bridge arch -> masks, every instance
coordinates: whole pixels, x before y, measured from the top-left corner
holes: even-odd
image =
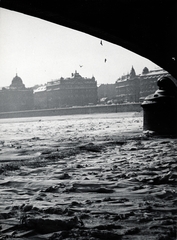
[[[176,0],[167,1],[169,0],[160,1],[160,0],[153,1],[145,0],[144,1],[138,0],[133,1],[129,0],[110,1],[108,0],[74,0],[59,1],[55,0],[46,1],[38,0],[18,0],[14,1],[8,0],[0,0],[0,7],[19,12],[46,20],[58,24],[77,30],[84,32],[103,39],[121,46],[138,54],[150,60],[163,68],[172,75],[172,80],[177,86],[177,67],[176,44],[177,40],[176,25],[176,10],[177,4]]]

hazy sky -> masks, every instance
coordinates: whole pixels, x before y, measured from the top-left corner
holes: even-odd
[[[121,76],[131,71],[132,64],[137,74],[141,73],[145,66],[152,70],[158,68],[158,66],[146,59],[121,47],[103,40],[103,47],[100,43],[100,39],[87,34],[36,18],[12,11],[0,8],[0,87],[9,86],[16,73],[21,77],[26,87],[30,87],[36,84],[43,84],[55,79],[59,79],[61,77],[70,77],[72,73],[76,70],[84,77],[95,77],[99,86],[101,83],[114,83]],[[105,64],[105,58],[107,59]]]

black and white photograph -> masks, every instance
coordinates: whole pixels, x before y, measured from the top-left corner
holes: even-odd
[[[177,0],[112,0],[52,0],[48,1],[34,0],[0,0],[0,240],[12,239],[27,240],[171,240],[177,240],[177,66],[176,62],[177,46]]]

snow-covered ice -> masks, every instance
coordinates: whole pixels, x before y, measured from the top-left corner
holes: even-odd
[[[0,119],[0,231],[0,239],[7,237],[25,239],[143,239],[175,239],[177,214],[176,213],[176,203],[177,149],[177,139],[163,138],[143,135],[143,119],[141,113],[111,113],[107,114],[77,115],[34,118]]]

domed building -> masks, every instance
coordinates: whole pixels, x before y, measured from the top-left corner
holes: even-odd
[[[26,88],[21,78],[16,74],[16,75],[12,80],[11,85],[7,88],[2,88],[2,90],[0,90],[0,112],[20,111],[29,110],[30,110],[34,109],[34,103],[33,90],[30,88]]]
[[[25,89],[25,85],[23,84],[22,80],[18,75],[17,77],[17,73],[16,75],[12,80],[12,82],[9,88],[12,89]]]

